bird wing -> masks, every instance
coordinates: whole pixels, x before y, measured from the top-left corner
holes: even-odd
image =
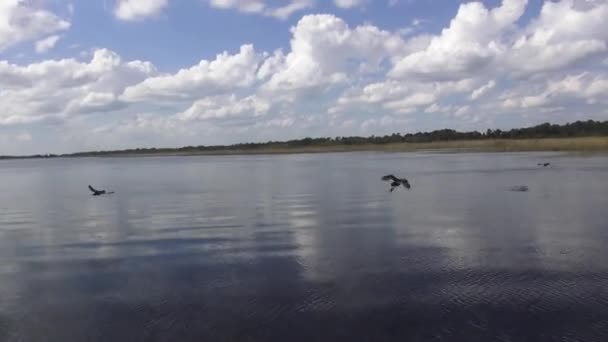
[[[400,180],[393,175],[391,174],[384,176],[382,178],[383,181],[387,181],[391,180],[394,181],[398,181]]]
[[[90,190],[91,191],[95,193],[99,192],[99,191],[95,189],[90,185],[88,185],[88,187]]]

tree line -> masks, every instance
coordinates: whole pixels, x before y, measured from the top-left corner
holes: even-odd
[[[29,156],[20,158],[41,158],[64,157],[95,156],[129,154],[146,154],[171,153],[249,151],[259,149],[310,147],[328,147],[379,144],[406,143],[425,143],[441,141],[475,140],[492,139],[531,139],[599,136],[608,136],[608,121],[578,121],[561,125],[546,123],[531,127],[507,130],[503,131],[499,129],[493,130],[489,129],[484,132],[475,131],[461,132],[451,129],[444,129],[427,132],[408,133],[406,134],[394,133],[390,135],[362,137],[358,136],[338,137],[332,138],[328,137],[295,139],[286,141],[271,141],[260,143],[242,143],[230,145],[192,146],[187,146],[179,148],[143,148],[108,151],[93,151],[59,155],[50,154]],[[0,156],[0,159],[13,158],[9,156]]]

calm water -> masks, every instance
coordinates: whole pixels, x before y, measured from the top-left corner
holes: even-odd
[[[550,154],[406,154],[356,153],[321,155],[0,161],[0,341],[485,341],[608,341],[608,157],[581,157]],[[398,189],[392,194],[380,177],[388,172],[410,179],[412,190]],[[87,184],[116,191],[112,196],[91,197]],[[528,185],[529,192],[508,191],[514,185]],[[551,161],[552,168],[537,168],[539,161]]]

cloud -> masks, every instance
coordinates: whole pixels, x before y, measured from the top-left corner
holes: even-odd
[[[46,53],[54,47],[61,37],[57,35],[53,35],[41,40],[37,41],[35,45],[35,51],[40,54]]]
[[[24,124],[47,120],[62,120],[73,115],[116,110],[124,106],[118,99],[118,95],[122,93],[127,85],[136,83],[156,73],[154,66],[150,62],[134,61],[124,62],[116,52],[105,49],[100,49],[95,51],[90,61],[86,63],[72,59],[50,60],[22,66],[0,61],[0,96],[0,106],[4,109],[0,114],[0,125]]]
[[[216,94],[238,88],[247,87],[256,81],[256,73],[264,55],[256,52],[253,45],[242,45],[238,53],[232,55],[227,52],[219,53],[213,61],[201,60],[198,64],[186,69],[182,69],[174,74],[164,74],[148,78],[137,84],[129,86],[121,97],[124,101],[133,102],[147,102],[190,100]]]
[[[33,6],[29,1],[19,0],[2,0],[0,3],[0,52],[12,46],[22,42],[33,40],[59,32],[67,30],[70,26],[69,22],[61,18],[49,11]]]
[[[336,105],[328,110],[333,113],[347,112],[362,106],[380,106],[384,109],[390,112],[400,114],[407,114],[416,111],[421,111],[428,106],[433,104],[441,98],[447,96],[461,94],[469,91],[475,86],[475,81],[471,79],[465,79],[458,81],[432,82],[428,83],[390,80],[369,84],[361,88],[351,88],[338,99]]]
[[[468,105],[464,105],[466,106],[463,106],[454,111],[454,116],[458,117],[462,117],[470,113],[471,107]]]
[[[604,105],[608,103],[605,99],[608,94],[608,74],[604,73],[596,73],[582,72],[584,73],[568,75],[560,78],[553,78],[548,80],[542,84],[536,84],[532,87],[528,86],[523,86],[506,92],[502,97],[502,106],[506,108],[517,108],[524,109],[542,107],[559,107],[578,106],[583,103],[590,104],[603,103]]]
[[[483,96],[485,94],[496,86],[496,82],[494,80],[490,80],[489,82],[484,85],[476,89],[472,92],[470,96],[471,100],[476,100]]]
[[[347,9],[358,7],[365,5],[367,2],[367,0],[334,0],[334,2],[335,6],[340,8]]]
[[[440,35],[433,36],[427,47],[397,60],[390,74],[394,78],[417,77],[436,79],[456,79],[469,76],[474,72],[478,73],[490,65],[495,57],[501,54],[504,49],[503,35],[514,28],[515,23],[523,14],[527,4],[527,0],[504,0],[501,6],[489,10],[481,2],[469,2],[461,5],[456,15],[451,21],[449,27],[443,30]]]
[[[254,95],[239,99],[233,94],[229,96],[222,96],[208,97],[194,102],[191,107],[177,115],[178,119],[186,121],[197,120],[214,120],[220,122],[241,118],[254,118],[267,114],[270,108],[270,103],[267,101]]]
[[[539,16],[531,21],[526,27],[519,28],[515,25],[523,14],[527,4],[527,0],[504,0],[499,7],[489,9],[479,2],[471,2],[460,5],[458,12],[447,28],[438,35],[432,37],[428,46],[414,53],[406,55],[397,60],[390,74],[393,78],[413,77],[435,79],[456,79],[486,72],[509,72],[519,76],[565,68],[597,56],[605,56],[607,49],[608,32],[605,28],[604,18],[608,17],[608,2],[588,2],[576,0],[549,1],[544,2]],[[405,33],[412,33],[411,26]]]
[[[243,13],[254,14],[258,14],[284,20],[288,18],[294,13],[308,8],[312,8],[315,4],[315,0],[287,0],[283,6],[269,6],[264,0],[208,0],[210,6],[215,8],[224,9],[233,9]]]
[[[140,21],[150,17],[157,16],[164,8],[168,6],[168,0],[117,0],[114,11],[115,16],[119,19],[127,21]]]
[[[431,94],[423,92],[418,92],[420,93],[415,93],[403,99],[391,101],[384,104],[384,107],[398,113],[409,113],[415,110],[419,107],[429,105],[435,102],[437,98],[434,94]]]
[[[564,0],[557,2],[546,1],[543,5],[539,16],[525,29],[519,35],[512,47],[505,55],[505,64],[518,72],[527,74],[536,72],[561,69],[591,57],[603,55],[608,49],[608,30],[606,30],[606,18],[608,18],[608,2],[598,1],[593,3],[574,0]]]
[[[116,95],[110,92],[90,92],[90,93],[82,95],[70,101],[65,109],[66,113],[70,114],[75,113],[77,114],[109,112],[127,107],[125,103],[118,100]]]
[[[438,103],[434,103],[428,107],[424,109],[424,113],[448,113],[453,111],[453,107],[450,105],[444,106],[438,104]]]
[[[382,63],[395,53],[399,53],[407,48],[401,37],[397,34],[381,30],[371,25],[364,25],[351,28],[341,19],[333,15],[306,15],[291,30],[293,36],[290,43],[291,52],[284,56],[280,55],[274,57],[282,60],[280,65],[274,61],[273,73],[268,82],[264,84],[264,88],[271,91],[286,90],[297,90],[339,83],[349,79],[353,73],[368,73],[378,71]]]
[[[265,13],[271,16],[279,19],[284,20],[290,17],[293,13],[309,8],[313,7],[315,1],[309,0],[293,0],[286,5],[281,7],[271,8],[267,9]]]

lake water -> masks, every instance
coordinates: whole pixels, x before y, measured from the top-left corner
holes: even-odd
[[[608,156],[572,156],[549,153],[492,154],[422,154],[347,153],[310,155],[68,159],[0,161],[0,341],[516,341],[608,341]],[[408,178],[413,187],[388,193],[389,185],[379,179],[388,172]],[[92,197],[86,185],[117,191],[113,195]],[[512,192],[510,186],[527,185],[529,192]],[[543,161],[551,162],[549,169],[536,166]]]

